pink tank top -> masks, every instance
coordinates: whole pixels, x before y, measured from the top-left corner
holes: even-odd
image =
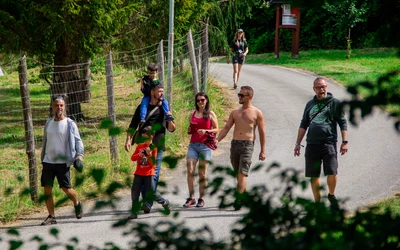
[[[211,129],[212,125],[211,119],[206,120],[204,117],[199,118],[195,117],[195,115],[196,111],[192,113],[191,123],[196,123],[196,131],[192,131],[191,139],[190,142],[198,142],[202,143],[206,138],[206,134],[202,135],[199,135],[197,132],[198,129]]]

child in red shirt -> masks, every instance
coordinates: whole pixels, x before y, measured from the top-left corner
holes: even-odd
[[[131,160],[137,162],[137,166],[135,171],[134,176],[133,182],[131,190],[132,206],[131,214],[128,219],[137,219],[137,214],[141,207],[139,201],[139,197],[142,190],[145,197],[141,198],[144,199],[143,209],[145,213],[150,213],[151,207],[149,204],[153,199],[163,206],[163,207],[168,215],[170,211],[169,206],[169,201],[157,193],[154,192],[154,180],[155,170],[156,166],[155,161],[157,154],[157,149],[151,143],[154,135],[154,131],[152,130],[151,126],[147,126],[141,130],[141,136],[146,140],[142,143],[138,144],[132,156],[131,155]]]

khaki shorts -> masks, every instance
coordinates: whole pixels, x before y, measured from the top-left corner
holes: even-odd
[[[230,155],[231,163],[233,167],[236,172],[241,173],[247,177],[249,172],[252,161],[252,156],[254,149],[254,141],[242,140],[232,140],[231,143]]]

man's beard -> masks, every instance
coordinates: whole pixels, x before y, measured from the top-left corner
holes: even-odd
[[[61,112],[57,112],[56,115],[59,120],[61,118],[63,113]]]

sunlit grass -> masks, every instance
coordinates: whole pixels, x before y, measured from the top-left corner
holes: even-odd
[[[110,158],[108,129],[101,129],[101,121],[108,117],[107,98],[105,75],[100,71],[92,75],[91,90],[91,100],[87,103],[82,103],[82,110],[86,119],[78,124],[85,148],[85,166],[84,175],[89,176],[91,170],[96,168],[105,169],[105,177],[101,187],[105,187],[115,180],[123,183],[133,176],[135,165],[130,159],[132,151],[127,153],[124,148],[127,129],[135,109],[140,103],[142,96],[139,86],[140,76],[133,75],[121,67],[115,70],[114,87],[116,118],[116,126],[120,128],[121,133],[117,135],[118,161],[114,165]],[[24,130],[21,101],[19,90],[18,74],[14,72],[5,76],[2,80],[0,90],[0,113],[4,115],[0,119],[0,135],[1,147],[0,156],[2,160],[0,164],[0,220],[5,222],[14,220],[18,215],[33,208],[45,209],[44,203],[34,204],[27,195],[19,197],[19,192],[28,187],[29,180]],[[181,157],[185,156],[190,137],[187,135],[188,117],[194,109],[194,95],[191,77],[189,71],[184,70],[174,78],[172,110],[177,126],[175,133],[167,133],[166,155]],[[39,195],[43,196],[43,192],[40,186],[41,165],[40,156],[44,123],[49,115],[49,86],[45,83],[37,82],[29,84],[34,126],[36,153],[36,163],[38,175]],[[212,108],[221,120],[225,110],[231,108],[232,103],[230,97],[223,95],[224,90],[218,85],[214,85],[213,80],[209,80],[208,93],[211,100],[219,100]],[[97,189],[97,185],[92,178],[86,178],[84,183],[75,189],[82,198]],[[65,198],[65,194],[58,188],[54,188],[55,201]],[[71,170],[71,180],[75,180],[76,171]],[[64,204],[69,205],[70,201],[68,199]],[[4,193],[8,190],[8,195]]]
[[[341,50],[322,50],[300,51],[298,58],[291,58],[291,52],[280,52],[280,57],[276,60],[273,53],[254,55],[249,54],[246,58],[246,63],[255,63],[277,65],[288,67],[297,68],[310,71],[333,79],[347,87],[358,82],[367,80],[374,81],[381,75],[387,72],[395,69],[399,69],[400,59],[397,55],[397,48],[380,48],[378,49],[356,49],[352,50],[351,59],[345,59],[345,51]]]
[[[387,199],[381,201],[377,204],[379,207],[379,211],[383,213],[386,209],[390,209],[393,215],[395,215],[400,216],[400,193],[398,193],[393,197],[391,197]]]

